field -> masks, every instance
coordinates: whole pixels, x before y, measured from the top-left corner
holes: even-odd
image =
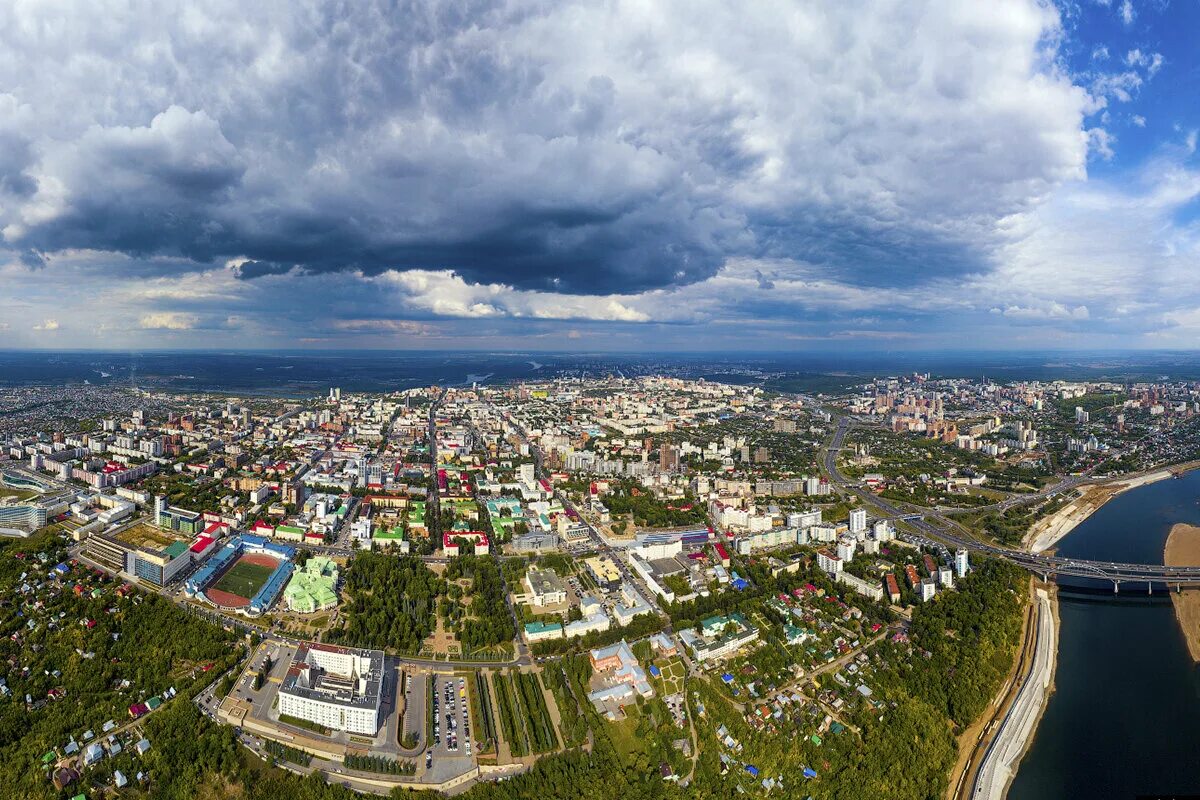
[[[260,555],[247,555],[242,557],[220,577],[216,583],[209,589],[209,593],[216,595],[213,599],[223,605],[238,605],[221,599],[231,596],[248,602],[262,587],[278,565],[278,561],[268,556]]]

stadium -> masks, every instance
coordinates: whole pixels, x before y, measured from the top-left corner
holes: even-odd
[[[294,550],[260,537],[243,534],[232,538],[198,571],[185,583],[185,592],[188,597],[204,601],[219,608],[255,617],[265,612],[276,600],[292,573]]]

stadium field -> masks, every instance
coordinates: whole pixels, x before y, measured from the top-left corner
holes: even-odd
[[[249,600],[261,589],[278,565],[278,561],[260,556],[244,556],[225,572],[211,588],[216,591],[225,593]]]

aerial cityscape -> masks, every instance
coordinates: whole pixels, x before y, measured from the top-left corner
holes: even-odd
[[[712,800],[1036,800],[1200,797],[1200,166],[1197,162],[1200,4],[1168,0],[884,0],[867,4],[473,0],[164,4],[0,2],[0,800],[434,800]]]

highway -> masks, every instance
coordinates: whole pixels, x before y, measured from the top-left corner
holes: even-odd
[[[976,776],[971,797],[983,800],[1002,800],[1018,763],[1033,732],[1045,701],[1053,673],[1056,645],[1055,622],[1048,591],[1039,588],[1036,593],[1037,612],[1035,648],[1031,670],[1000,725],[1000,729],[985,753]]]
[[[1139,564],[1073,559],[992,545],[976,539],[959,524],[945,517],[942,511],[927,511],[920,515],[915,515],[893,503],[855,485],[838,471],[836,461],[846,435],[854,423],[851,417],[843,415],[822,460],[822,467],[830,481],[840,489],[853,491],[882,518],[903,518],[925,536],[901,535],[909,543],[932,546],[951,546],[1006,559],[1047,580],[1052,576],[1063,576],[1112,582],[1115,594],[1122,582],[1164,583],[1170,586],[1200,586],[1200,567],[1173,567],[1160,564]],[[1088,481],[1082,476],[1073,476],[1036,496],[1043,497],[1069,489]]]

